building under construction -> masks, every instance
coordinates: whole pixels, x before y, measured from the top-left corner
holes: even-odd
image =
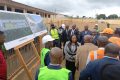
[[[55,13],[41,9],[33,7],[20,3],[10,0],[0,0],[0,10],[13,11],[14,12],[27,13],[40,15],[44,18],[50,18],[55,16],[57,14]]]

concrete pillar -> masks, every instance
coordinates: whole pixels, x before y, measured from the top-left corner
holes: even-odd
[[[45,14],[43,12],[43,18],[45,18]]]
[[[56,20],[56,16],[57,16],[55,13],[55,18]]]
[[[47,14],[47,17],[50,18],[50,14]]]
[[[41,13],[38,14],[42,17]]]
[[[53,22],[54,18],[54,15],[51,15],[51,19]]]
[[[43,17],[45,18],[45,13],[43,13]]]
[[[46,18],[48,19],[48,14],[46,14]]]
[[[7,5],[4,5],[4,10],[7,11]]]
[[[36,14],[35,10],[33,13],[34,14]]]
[[[24,8],[23,13],[27,13],[27,12]]]
[[[49,22],[49,16],[48,18],[49,14],[46,14],[46,19],[48,24]]]
[[[51,14],[49,14],[49,18],[51,18]]]
[[[15,8],[12,8],[12,11],[15,12]]]
[[[41,14],[44,19],[44,13],[41,13]]]

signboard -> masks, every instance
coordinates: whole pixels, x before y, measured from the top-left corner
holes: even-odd
[[[4,32],[6,38],[5,41],[4,45],[5,45],[6,50],[8,50],[15,47],[28,41],[34,38],[34,36],[31,30],[31,28],[30,28],[25,16],[25,15],[19,13],[11,12],[4,11],[0,11],[0,30]]]
[[[40,15],[30,14],[25,14],[26,17],[28,21],[30,27],[35,36],[36,37],[43,34],[47,32],[46,28],[43,23],[43,21]]]

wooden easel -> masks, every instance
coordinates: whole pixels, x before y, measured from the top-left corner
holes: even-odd
[[[38,64],[38,61],[40,64],[40,58],[34,44],[33,41],[35,40],[33,39],[29,41],[14,48],[16,54],[20,62],[20,63],[27,74],[29,78],[29,80],[34,80],[34,78],[31,72],[31,71],[33,67],[29,70],[26,63],[25,62],[23,58],[19,49],[24,46],[28,44],[32,44],[31,45],[34,51],[34,53],[36,56],[36,57],[38,60],[36,64]]]
[[[42,41],[43,36],[44,36],[48,33],[45,33],[39,36],[37,37],[39,37],[39,41],[38,52],[40,52],[42,48],[41,44],[39,44],[43,42]]]

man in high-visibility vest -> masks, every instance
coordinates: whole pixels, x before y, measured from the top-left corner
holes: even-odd
[[[111,43],[110,43],[106,45],[105,48],[105,54],[104,58],[101,58],[103,59],[93,61],[87,64],[86,68],[80,73],[80,77],[79,80],[120,80],[120,75],[119,77],[120,71],[119,73],[120,69],[120,62],[118,58],[120,51],[120,47],[118,45]]]
[[[74,80],[72,79],[72,75],[71,71],[61,67],[61,64],[63,60],[63,53],[61,49],[56,47],[54,48],[52,48],[50,52],[50,61],[51,61],[49,65],[42,68],[39,68],[38,72],[36,74],[35,80]]]
[[[97,59],[102,59],[104,56],[104,48],[108,43],[108,37],[104,36],[99,36],[97,40],[98,48],[99,46],[98,50],[92,51],[89,52],[89,57],[88,55],[87,63],[85,64],[87,64],[91,61],[93,61]]]
[[[55,25],[53,24],[51,24],[50,34],[54,40],[53,43],[54,48],[55,47],[60,47],[58,48],[62,47],[60,45],[60,40],[58,30],[57,30]]]
[[[39,66],[43,67],[49,65],[50,61],[49,57],[50,49],[53,45],[52,42],[54,40],[50,35],[46,35],[42,38],[42,42],[45,46],[45,48],[42,48],[41,53],[40,51],[40,55],[41,59],[40,57],[41,61],[41,65]]]
[[[112,43],[117,44],[119,47],[120,45],[120,28],[116,28],[116,29],[113,36],[109,38],[109,40],[108,41]]]
[[[101,32],[99,33],[103,36],[107,36],[109,39],[112,35],[113,37],[114,31],[111,27],[110,29],[110,24],[107,24],[107,28],[106,28]]]

